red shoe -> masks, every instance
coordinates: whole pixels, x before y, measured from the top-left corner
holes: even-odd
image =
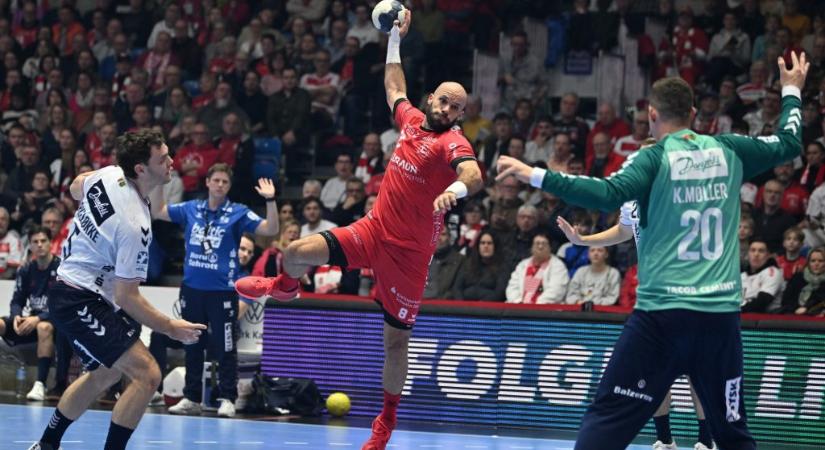
[[[368,441],[363,445],[361,450],[385,450],[387,444],[391,436],[391,434],[396,425],[395,421],[390,422],[384,419],[382,415],[378,415],[372,424],[372,433]]]
[[[235,282],[235,291],[242,296],[255,299],[266,296],[269,296],[279,301],[286,302],[297,298],[299,292],[298,285],[295,289],[288,291],[284,291],[280,290],[280,280],[283,274],[273,278],[251,276],[243,277]]]

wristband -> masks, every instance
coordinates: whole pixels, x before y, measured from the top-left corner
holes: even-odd
[[[275,202],[277,198],[278,197],[274,196],[269,198],[264,198],[265,202],[269,203],[270,202]]]
[[[399,28],[394,25],[390,32],[390,36],[388,42],[387,47],[386,64],[401,64],[400,51],[400,42],[401,40],[399,32]]]
[[[543,180],[548,170],[536,167],[532,169],[530,180],[530,186],[537,188],[541,188],[542,186]]]
[[[468,193],[468,189],[465,183],[461,181],[456,181],[445,189],[445,192],[451,192],[455,194],[457,198],[462,198],[466,197]]]
[[[801,99],[801,91],[798,87],[791,85],[787,85],[782,87],[781,95],[784,97],[790,95],[794,96],[800,99]]]

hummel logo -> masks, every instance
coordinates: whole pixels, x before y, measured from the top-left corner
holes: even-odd
[[[150,230],[151,229],[147,228],[140,227],[142,232],[144,236],[148,236]]]
[[[100,336],[104,336],[106,331],[105,327],[95,318],[88,312],[88,307],[84,307],[83,311],[78,311],[77,314],[82,317],[80,320],[85,323],[89,325],[86,326],[93,331],[95,335]]]
[[[146,238],[141,238],[141,241],[144,246],[144,247],[148,246],[149,242]]]

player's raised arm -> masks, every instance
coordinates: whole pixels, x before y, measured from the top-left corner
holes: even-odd
[[[389,33],[384,80],[388,106],[392,111],[397,100],[406,97],[406,83],[401,63],[400,52],[400,44],[401,40],[407,33],[409,29],[411,21],[411,12],[407,10],[402,22],[397,21]]]
[[[572,244],[584,246],[589,246],[606,247],[618,244],[627,241],[633,237],[633,232],[632,227],[621,224],[617,224],[607,230],[595,234],[583,236],[579,234],[573,226],[562,217],[560,215],[557,219],[557,224],[561,230]]]
[[[171,221],[168,211],[168,206],[165,199],[163,190],[164,186],[161,185],[156,187],[150,194],[151,215],[153,219],[167,221]]]

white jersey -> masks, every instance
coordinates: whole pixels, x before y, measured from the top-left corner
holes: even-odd
[[[782,270],[772,265],[763,268],[758,273],[750,274],[746,271],[741,272],[742,290],[742,307],[753,301],[762,291],[774,297],[774,301],[780,296],[783,289],[784,280]],[[768,305],[768,309],[775,305]]]
[[[638,246],[639,240],[639,235],[640,231],[639,227],[638,206],[636,200],[625,202],[621,207],[619,221],[621,225],[631,227],[633,232],[634,240]]]
[[[58,269],[58,277],[68,283],[97,293],[118,308],[114,301],[114,278],[145,281],[148,268],[148,248],[152,238],[150,209],[148,203],[142,198],[134,184],[127,180],[121,168],[113,165],[98,170],[83,181],[83,196],[72,222],[69,235],[62,244],[62,262]]]

